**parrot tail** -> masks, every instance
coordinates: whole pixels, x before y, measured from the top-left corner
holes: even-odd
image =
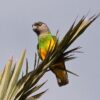
[[[64,63],[60,63],[62,62],[58,63],[52,66],[50,69],[55,75],[57,79],[58,84],[59,86],[63,86],[69,83],[67,71],[66,71]]]
[[[60,70],[56,73],[55,72],[57,80],[59,86],[63,86],[69,83],[67,72],[63,70],[64,71]]]

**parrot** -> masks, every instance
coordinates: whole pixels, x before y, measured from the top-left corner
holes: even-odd
[[[37,22],[36,21],[33,25],[32,23],[32,28],[35,33],[37,34],[38,38],[38,43],[37,47],[39,56],[41,58],[42,62],[46,57],[48,50],[48,48],[49,50],[50,48],[49,53],[50,51],[54,46],[57,42],[57,37],[52,35],[50,30],[47,25],[43,22],[39,22],[41,21]],[[51,67],[50,68],[50,69],[55,75],[57,79],[58,84],[59,86],[63,86],[69,83],[68,77],[68,73],[67,73],[64,61],[62,61],[62,57],[61,59],[58,59],[55,64]]]
[[[79,47],[77,47],[68,51],[65,51],[81,34],[86,30],[89,25],[97,19],[100,15],[100,13],[98,14],[96,14],[91,17],[87,19],[87,16],[83,16],[75,26],[76,19],[74,22],[67,33],[66,34],[61,42],[59,43],[57,36],[57,33],[54,37],[54,34],[53,36],[49,28],[46,23],[40,21],[36,22],[33,25],[32,23],[32,28],[35,33],[36,33],[38,38],[38,42],[37,46],[38,54],[41,60],[44,61],[48,55],[48,52],[51,52],[52,55],[52,51],[53,49],[55,50],[54,54],[56,51],[61,53],[58,53],[62,56],[59,56],[56,60],[49,68],[49,70],[51,70],[54,74],[55,75],[59,86],[63,86],[68,84],[69,83],[68,74],[69,73],[74,74],[72,75],[78,76],[78,75],[72,72],[67,69],[66,70],[65,61],[71,60],[77,57],[73,57],[73,55],[68,55],[76,51],[77,52],[78,52],[77,50],[81,48]]]

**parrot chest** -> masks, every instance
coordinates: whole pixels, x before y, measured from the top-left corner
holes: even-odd
[[[52,36],[47,37],[49,36],[45,37],[44,37],[40,39],[39,40],[38,48],[39,50],[39,54],[42,59],[43,60],[44,60],[47,54],[48,50],[50,51],[54,46],[55,44],[55,42]]]

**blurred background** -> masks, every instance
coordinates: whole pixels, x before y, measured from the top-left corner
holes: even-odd
[[[89,16],[93,15],[94,14],[100,13],[100,1],[98,0],[46,0],[0,0],[0,71],[4,68],[5,64],[9,57],[13,56],[14,57],[14,61],[17,61],[22,50],[26,49],[27,51],[27,55],[26,55],[29,61],[30,69],[30,70],[33,69],[34,57],[34,53],[36,52],[37,38],[36,34],[32,31],[32,24],[37,21],[42,21],[46,23],[49,27],[52,33],[55,34],[59,29],[59,36],[61,40],[63,37],[77,16],[78,16],[77,20],[79,20],[82,16],[87,14],[89,11]],[[77,58],[77,59],[74,60],[66,63],[66,67],[70,70],[78,74],[81,77],[76,77],[72,75],[69,74],[69,79],[70,83],[67,85],[63,87],[59,87],[57,84],[55,76],[50,72],[49,72],[38,82],[40,83],[45,81],[48,80],[48,81],[45,85],[40,91],[44,90],[48,88],[49,88],[49,91],[39,99],[42,100],[100,100],[100,47],[100,18],[98,18],[85,32],[71,47],[71,48],[75,47],[80,46],[82,47],[81,51],[85,52],[81,54],[76,54]],[[26,66],[23,66],[23,70],[24,68]]]

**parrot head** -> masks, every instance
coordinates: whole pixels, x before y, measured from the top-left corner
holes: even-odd
[[[41,22],[37,22],[33,24],[32,23],[32,28],[33,30],[38,36],[42,34],[47,33],[49,32],[49,28],[48,27],[45,23]]]

